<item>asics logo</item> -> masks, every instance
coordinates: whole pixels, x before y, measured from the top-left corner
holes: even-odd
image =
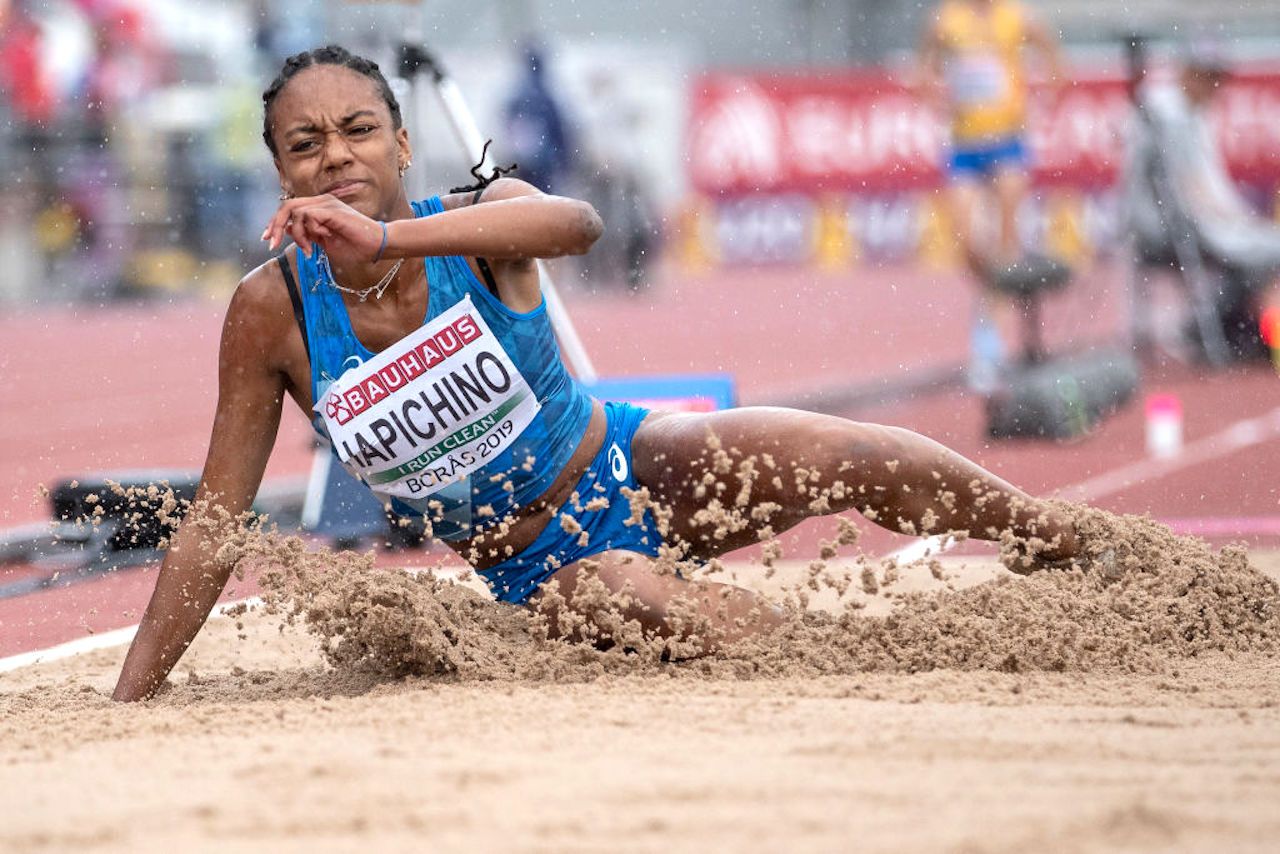
[[[608,456],[611,472],[616,481],[622,482],[626,480],[628,475],[628,466],[626,458],[619,445],[615,442],[609,447]]]

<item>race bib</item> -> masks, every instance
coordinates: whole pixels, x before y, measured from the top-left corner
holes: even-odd
[[[315,403],[315,411],[322,417],[340,462],[378,493],[408,499],[422,499],[467,479],[513,443],[541,408],[535,394],[467,296],[462,301],[368,361],[344,372]]]

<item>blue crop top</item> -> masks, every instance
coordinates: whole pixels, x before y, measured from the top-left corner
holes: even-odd
[[[466,539],[545,493],[570,458],[585,432],[593,409],[590,397],[568,373],[561,358],[544,301],[531,312],[519,313],[506,306],[477,279],[462,256],[424,257],[429,300],[424,325],[468,295],[538,399],[542,407],[512,445],[470,476],[424,499],[392,498],[393,509],[404,515],[422,515],[432,523],[434,536],[449,540]],[[340,292],[331,286],[317,267],[318,251],[310,259],[298,249],[296,255],[303,320],[310,359],[312,400],[319,401],[336,377],[376,355],[357,339]],[[429,216],[444,211],[439,196],[412,204],[416,216]],[[317,415],[311,420],[316,430],[327,439],[324,421]]]

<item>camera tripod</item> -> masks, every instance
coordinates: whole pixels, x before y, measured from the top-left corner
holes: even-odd
[[[427,88],[434,91],[468,166],[476,163],[476,174],[489,174],[494,166],[485,147],[485,140],[460,89],[434,54],[421,44],[406,41],[399,44],[396,51],[399,76],[409,83],[413,108],[416,116],[421,116],[425,111],[423,96]],[[539,259],[537,266],[550,320],[570,367],[579,380],[587,384],[595,383],[598,376],[570,318],[544,262]]]

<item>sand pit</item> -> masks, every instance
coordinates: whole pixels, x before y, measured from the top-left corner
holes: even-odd
[[[1015,578],[990,560],[969,558],[884,573],[845,592],[858,606],[798,622],[773,646],[673,666],[637,654],[539,646],[518,621],[467,594],[440,594],[429,580],[376,582],[357,573],[303,590],[295,626],[258,612],[211,622],[175,672],[171,688],[146,705],[122,707],[107,701],[124,649],[105,650],[0,675],[0,785],[7,794],[0,850],[332,850],[371,849],[1015,851],[1274,850],[1280,835],[1280,661],[1276,585],[1280,556],[1178,547],[1152,566],[1105,583],[1085,573]],[[739,581],[775,593],[811,575],[810,562],[781,563],[770,579],[759,566],[729,565]],[[1130,536],[1121,552],[1149,563],[1170,545],[1151,527]],[[826,568],[858,578],[864,568],[833,557]],[[833,592],[824,589],[812,604],[834,609]],[[327,656],[303,624],[326,637]]]

